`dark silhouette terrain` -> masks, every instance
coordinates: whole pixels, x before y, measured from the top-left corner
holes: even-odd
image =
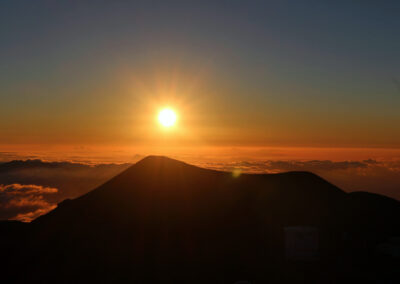
[[[393,239],[400,236],[400,205],[398,201],[379,195],[360,192],[348,194],[314,174],[307,172],[292,172],[277,174],[244,174],[234,178],[231,173],[203,169],[164,157],[149,156],[132,166],[96,189],[76,199],[62,201],[56,209],[27,224],[7,221],[0,223],[0,233],[2,256],[1,275],[5,283],[169,283],[234,283],[238,281],[248,281],[252,283],[342,283],[348,281],[378,282],[399,280],[399,259],[389,253],[381,253],[378,248]],[[290,260],[285,255],[285,227],[314,228],[318,233],[318,254],[315,260]]]

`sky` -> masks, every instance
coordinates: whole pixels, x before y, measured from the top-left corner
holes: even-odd
[[[2,0],[0,4],[0,146],[2,157],[40,155],[55,159],[91,156],[107,162],[111,156],[130,163],[135,155],[156,154],[180,155],[184,157],[241,158],[327,159],[331,160],[378,159],[400,159],[400,1],[288,1],[284,0],[256,1],[84,1]],[[156,120],[158,111],[167,106],[173,108],[178,116],[177,124],[171,129],[162,129]]]

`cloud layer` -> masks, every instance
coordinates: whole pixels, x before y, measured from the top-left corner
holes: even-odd
[[[11,219],[26,221],[30,221],[41,215],[46,213],[56,207],[58,203],[68,198],[75,198],[84,194],[105,182],[129,166],[129,164],[97,164],[97,165],[78,163],[64,162],[47,162],[37,159],[35,160],[16,160],[5,163],[0,163],[0,220]]]
[[[57,205],[44,199],[47,195],[56,194],[59,189],[52,187],[46,187],[31,184],[27,185],[15,183],[16,184],[0,185],[0,219],[10,219],[28,222],[39,216],[48,212],[56,207]]]
[[[27,160],[25,161],[16,161],[0,164],[0,220],[11,219],[26,221],[30,221],[43,214],[55,208],[57,204],[67,198],[75,198],[86,193],[100,185],[128,167],[129,164],[118,165],[114,164],[101,164],[93,165],[65,162],[44,162],[40,160]],[[291,171],[307,171],[314,172],[347,192],[356,191],[367,191],[385,195],[400,200],[400,160],[364,160],[342,161],[320,160],[256,160],[244,159],[239,161],[219,162],[190,162],[199,166],[212,169],[228,171],[237,171],[251,173],[275,173]]]

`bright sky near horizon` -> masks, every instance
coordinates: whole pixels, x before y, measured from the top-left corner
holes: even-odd
[[[99,147],[116,150],[128,147],[163,153],[163,147],[170,149],[216,149],[253,148],[252,154],[267,147],[287,147],[291,149],[317,148],[376,149],[393,149],[393,157],[399,157],[400,139],[400,1],[392,1],[129,1],[17,1],[5,0],[0,2],[0,146],[2,151],[34,151],[41,149]],[[167,105],[179,113],[179,123],[166,131],[157,124],[158,111]],[[352,157],[351,151],[343,150],[343,158]]]

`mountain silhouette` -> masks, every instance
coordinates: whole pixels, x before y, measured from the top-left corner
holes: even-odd
[[[46,283],[50,282],[65,283],[90,282],[109,283],[232,283],[239,281],[282,283],[294,281],[308,283],[316,282],[325,277],[339,282],[345,279],[373,279],[388,270],[396,260],[386,259],[379,262],[373,249],[379,244],[400,235],[400,206],[398,201],[378,195],[359,192],[348,194],[318,176],[308,172],[292,172],[276,174],[242,174],[236,177],[231,173],[204,169],[165,157],[148,156],[92,191],[78,198],[61,202],[56,209],[28,224],[0,222],[0,231],[7,231],[0,238],[1,244],[7,249],[2,261],[2,276],[10,283]],[[314,261],[298,262],[285,259],[285,233],[287,228],[311,228],[318,231],[318,259]]]

